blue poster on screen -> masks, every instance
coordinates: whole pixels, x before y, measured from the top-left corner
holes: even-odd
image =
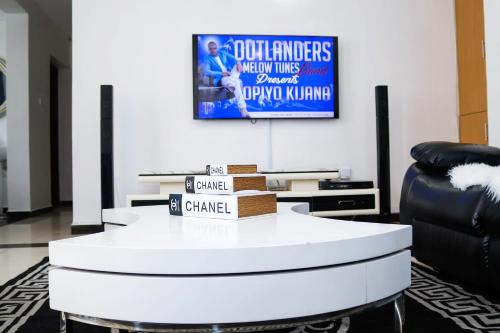
[[[263,118],[338,118],[337,57],[336,37],[239,35],[195,35],[193,40],[194,52],[194,117],[198,119]]]

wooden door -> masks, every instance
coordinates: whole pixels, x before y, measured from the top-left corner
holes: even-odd
[[[469,143],[488,144],[487,123],[487,106],[486,83],[485,51],[484,46],[484,21],[483,0],[455,0],[456,28],[458,69],[459,89],[459,102],[460,112],[459,116],[460,138],[460,142]]]

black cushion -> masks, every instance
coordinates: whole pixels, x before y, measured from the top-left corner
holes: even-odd
[[[500,203],[497,203],[490,195],[485,193],[479,202],[476,212],[478,223],[488,233],[496,236],[500,236]],[[500,269],[500,262],[499,267]],[[499,255],[500,258],[500,252]]]
[[[473,281],[474,284],[483,285],[487,278],[485,274],[486,268],[485,258],[487,257],[487,251],[485,254],[484,246],[487,236],[475,236],[450,229],[442,226],[431,224],[415,219],[413,222],[413,243],[412,254],[420,261],[432,267],[442,273],[450,274],[461,280]],[[497,290],[500,285],[497,284]]]
[[[442,169],[449,169],[458,165],[470,163],[483,163],[494,166],[500,165],[500,149],[498,148],[484,145],[472,144],[462,144],[458,143],[434,141],[435,142],[424,142],[413,147],[411,151],[411,155],[415,160],[424,165],[430,167]]]
[[[408,214],[412,219],[416,219],[473,235],[479,235],[483,234],[483,226],[480,222],[487,223],[487,220],[494,212],[481,214],[481,220],[475,215],[479,205],[484,209],[489,206],[486,199],[483,204],[483,197],[487,196],[485,192],[478,186],[472,186],[466,191],[462,191],[453,187],[448,178],[434,173],[423,172],[420,163],[415,163],[409,169],[405,176],[406,192],[405,199],[401,203],[401,209],[403,214],[402,219],[406,219]],[[413,222],[401,220],[409,225]]]

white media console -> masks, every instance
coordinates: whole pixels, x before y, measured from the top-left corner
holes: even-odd
[[[268,183],[272,183],[274,188],[279,184],[282,190],[275,190],[279,202],[309,202],[310,215],[325,217],[367,215],[379,214],[379,192],[378,188],[335,190],[319,190],[319,181],[326,179],[339,179],[339,170],[315,170],[313,171],[260,171],[266,176]],[[162,204],[166,204],[170,193],[184,193],[184,182],[187,175],[205,174],[201,172],[187,173],[146,173],[140,174],[138,180],[142,183],[160,183],[160,194],[139,194],[127,195],[127,206],[136,206]]]

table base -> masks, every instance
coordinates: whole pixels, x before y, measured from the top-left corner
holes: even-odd
[[[113,320],[105,319],[86,316],[63,312],[61,312],[60,329],[60,333],[71,333],[71,328],[68,322],[72,321],[115,329],[125,330],[137,332],[172,333],[236,333],[266,331],[283,329],[306,325],[310,325],[328,321],[332,321],[357,314],[367,310],[377,308],[392,302],[394,305],[394,331],[397,333],[402,333],[405,317],[404,292],[399,293],[375,302],[344,310],[323,314],[305,317],[261,322],[212,324],[169,324],[147,323]]]

